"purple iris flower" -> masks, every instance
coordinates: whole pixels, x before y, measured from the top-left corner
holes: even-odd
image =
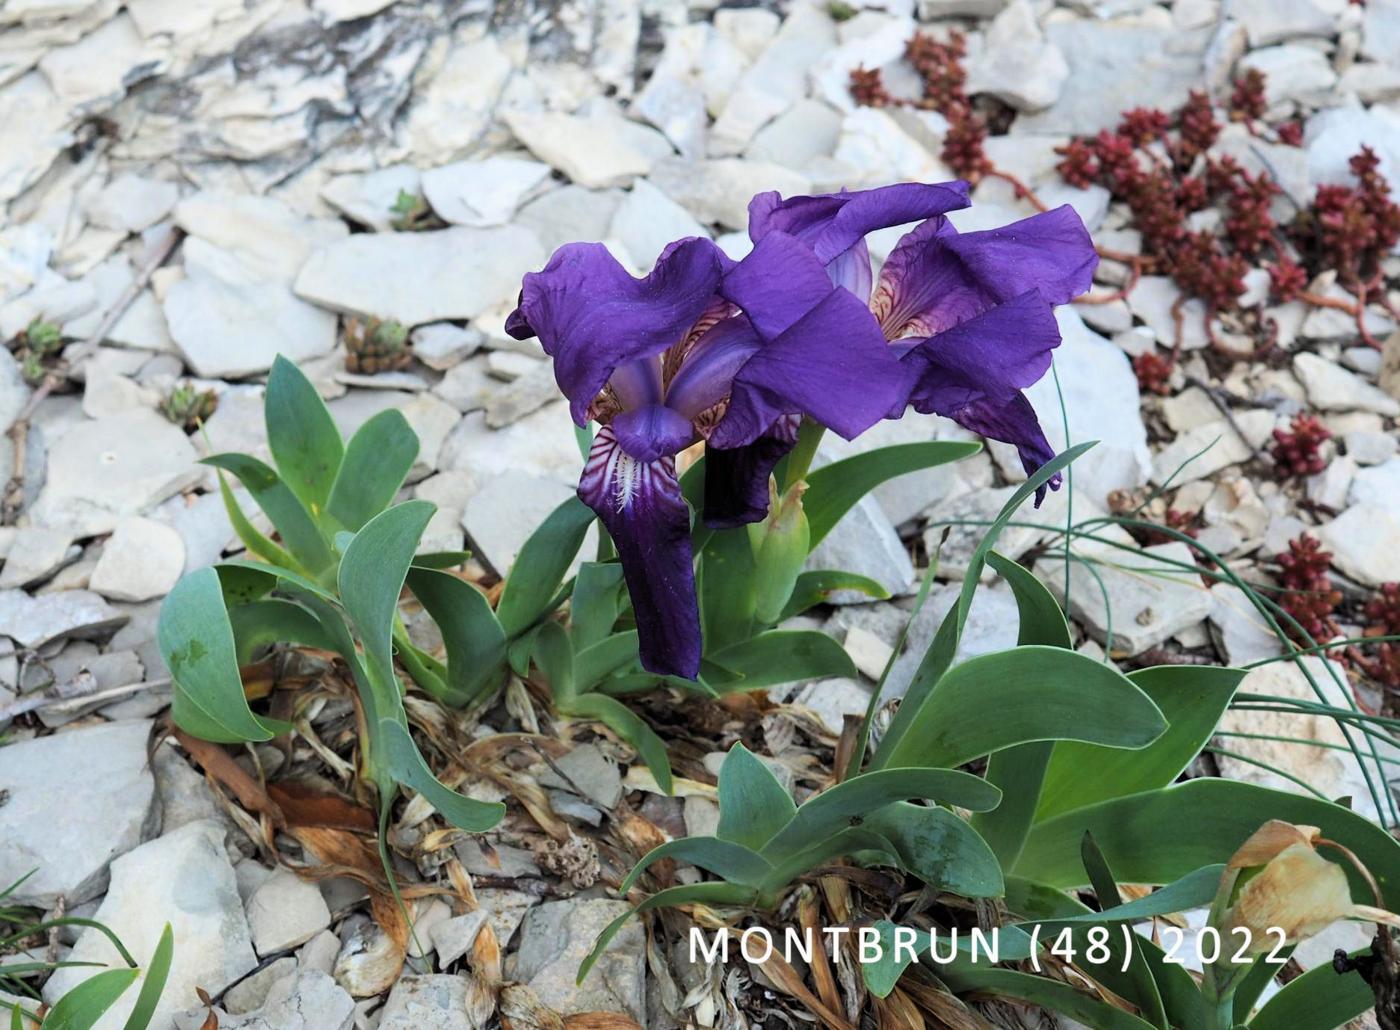
[[[701,635],[690,542],[690,515],[676,474],[675,455],[698,441],[706,441],[706,518],[715,525],[735,524],[763,517],[770,471],[795,440],[798,421],[805,415],[850,439],[887,415],[907,391],[905,371],[861,300],[833,283],[821,261],[793,236],[777,230],[737,265],[707,239],[685,239],[669,245],[646,278],[634,279],[600,243],[561,246],[542,271],[525,275],[519,303],[505,327],[517,339],[539,336],[577,424],[600,423],[579,484],[578,495],[599,515],[617,547],[636,618],[642,664],[650,671],[694,678],[700,669]]]
[[[1044,376],[1061,336],[1052,309],[1089,290],[1098,259],[1091,238],[1076,212],[1066,205],[997,229],[960,234],[944,215],[969,204],[967,183],[954,182],[933,186],[905,184],[864,191],[781,199],[777,193],[758,194],[750,204],[750,237],[758,247],[775,234],[800,239],[825,266],[832,281],[868,303],[882,333],[909,373],[907,393],[888,415],[900,418],[906,402],[922,413],[938,413],[983,436],[1013,444],[1028,475],[1055,455],[1023,390]],[[889,255],[877,280],[873,280],[865,233],[914,221],[921,223],[903,236]],[[1047,485],[1060,486],[1058,473]]]

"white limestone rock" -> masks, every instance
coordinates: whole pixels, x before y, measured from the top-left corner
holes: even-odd
[[[203,477],[203,471],[194,464],[197,455],[185,434],[152,410],[135,409],[117,415],[81,422],[60,437],[49,449],[47,477],[29,515],[35,524],[68,531],[79,537],[111,532],[123,517],[141,514]]]
[[[4,785],[8,800],[0,810],[0,878],[8,885],[33,872],[8,899],[14,904],[50,908],[61,896],[70,907],[100,895],[106,885],[109,862],[138,845],[157,820],[154,779],[145,755],[152,722],[132,719],[18,742],[0,749],[0,784]]]
[[[90,589],[112,600],[138,602],[164,596],[174,586],[184,569],[186,560],[185,546],[180,534],[168,525],[145,517],[132,517],[120,521],[105,545],[90,578]]]
[[[546,256],[535,234],[516,225],[482,229],[459,227],[429,232],[358,234],[321,248],[310,256],[295,280],[297,296],[331,310],[397,321],[408,326],[453,319],[471,319],[516,294],[523,274],[543,266]]]
[[[459,162],[428,170],[421,175],[424,195],[435,212],[448,223],[476,227],[498,226],[510,222],[520,204],[537,189],[549,174],[549,167],[541,163],[508,156],[494,156],[486,159]]]
[[[125,854],[112,863],[112,882],[95,918],[117,934],[143,968],[148,965],[167,922],[171,925],[176,943],[166,986],[156,1007],[152,1027],[171,1027],[175,1014],[199,1005],[197,987],[217,995],[257,966],[229,859],[224,849],[225,829],[213,821],[194,822]],[[123,963],[107,937],[92,928],[84,930],[69,957],[74,960],[119,968]],[[91,967],[62,968],[44,985],[45,1000],[52,1004],[65,992],[101,971]],[[140,979],[93,1026],[94,1030],[121,1030],[137,1000]]]

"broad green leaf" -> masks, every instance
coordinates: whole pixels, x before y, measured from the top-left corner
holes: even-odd
[[[618,889],[619,895],[625,897],[646,869],[662,859],[671,858],[692,864],[730,882],[754,888],[772,871],[772,866],[755,852],[741,845],[710,836],[676,838],[652,849],[631,870]]]
[[[1069,448],[1042,466],[1010,497],[986,531],[968,564],[958,598],[945,617],[914,674],[901,704],[883,738],[885,751],[891,751],[906,734],[929,694],[952,664],[987,559],[1000,534],[1019,508],[1056,474],[1094,445],[1092,441]],[[874,762],[884,763],[878,754]]]
[[[136,979],[141,971],[137,969],[112,969],[97,974],[72,988],[54,1005],[42,1023],[44,1030],[90,1030]]]
[[[1018,745],[994,752],[989,756],[985,778],[1003,792],[1002,804],[990,812],[976,814],[971,822],[997,855],[1003,867],[1009,868],[1014,864],[1032,824],[1043,786],[1044,776],[1056,743],[1050,741],[1037,741]]]
[[[936,966],[939,977],[957,994],[976,993],[980,995],[1020,1000],[1065,1015],[1097,1030],[1152,1030],[1152,1024],[1099,1000],[1063,982],[1029,974],[963,962],[958,967]]]
[[[997,751],[989,757],[986,779],[1003,790],[1003,801],[995,810],[974,816],[973,825],[996,853],[1004,868],[1010,868],[1024,843],[1041,795],[1045,772],[1055,745],[1048,741],[1039,741]],[[1040,580],[1018,564],[994,552],[988,552],[987,561],[1010,585],[1017,602],[1019,621],[1018,645],[1042,645],[1073,649],[1073,644],[1066,621],[1058,605]]]
[[[274,565],[286,568],[300,568],[299,564],[291,554],[268,538],[252,524],[239,505],[221,470],[216,471],[220,492],[226,513],[235,532],[247,551]]]
[[[167,923],[162,933],[155,951],[144,975],[144,980],[135,1005],[125,1025],[124,1030],[146,1030],[154,1015],[168,978],[173,958],[174,939],[171,925]]]
[[[1122,922],[1137,922],[1156,916],[1182,912],[1192,909],[1208,906],[1220,885],[1220,878],[1225,868],[1223,864],[1213,864],[1196,869],[1145,896],[1098,911],[1088,911],[1074,915],[1038,920],[1044,926],[1057,926],[1078,923],[1088,924]]]
[[[621,565],[614,563],[588,562],[581,565],[576,576],[570,604],[570,636],[577,653],[599,643],[609,636],[621,610],[624,589]]]
[[[813,841],[803,847],[773,856],[773,868],[760,885],[760,903],[770,907],[778,902],[781,892],[798,877],[821,865],[840,858],[855,858],[870,864],[886,865],[895,868],[901,868],[901,857],[895,845],[876,831],[863,826],[847,826],[822,839]]]
[[[1321,828],[1322,836],[1346,845],[1375,876],[1383,892],[1385,907],[1395,910],[1400,903],[1400,844],[1374,823],[1344,807],[1312,798],[1225,779],[1201,778],[1157,790],[1104,801],[1039,822],[1032,829],[1014,872],[1060,889],[1081,886],[1085,880],[1078,850],[1084,832],[1090,831],[1123,883],[1167,884],[1198,868],[1225,860],[1266,821],[1274,819]],[[1367,886],[1349,867],[1354,897],[1370,898]]]
[[[956,766],[986,754],[1019,744],[1052,739],[1086,740],[1121,748],[1141,748],[1157,738],[1167,726],[1161,713],[1151,699],[1113,667],[1072,651],[1037,644],[970,659],[950,669],[923,703],[892,750],[883,745],[876,757],[880,767]]]
[[[320,584],[295,570],[247,559],[235,558],[220,563],[216,568],[227,592],[227,584],[232,582],[231,575],[237,577],[248,576],[251,584],[253,576],[268,576],[274,583],[276,589],[286,592],[294,589],[307,592],[326,602],[337,605],[340,603],[334,594]]]
[[[452,825],[467,832],[483,832],[497,826],[505,812],[505,806],[497,802],[484,802],[468,798],[446,787],[431,772],[406,727],[399,722],[385,719],[378,724],[378,742],[383,749],[387,767],[397,781],[418,792]]]
[[[780,622],[806,611],[815,606],[824,603],[835,593],[848,590],[855,591],[877,600],[889,599],[889,592],[882,584],[870,578],[854,573],[837,570],[817,570],[803,573],[799,576],[781,616]]]
[[[414,556],[412,567],[433,570],[453,569],[462,565],[471,558],[472,552],[468,550],[453,550],[449,551],[421,552]]]
[[[236,644],[237,662],[241,665],[250,663],[258,651],[265,647],[278,643],[293,643],[330,651],[337,651],[337,641],[326,632],[319,619],[306,609],[292,602],[273,598],[255,601],[230,609],[228,615]]]
[[[363,646],[371,676],[381,691],[398,691],[393,669],[392,638],[398,602],[418,541],[435,508],[427,501],[415,500],[395,506],[374,517],[355,536],[342,558],[338,574],[338,586],[341,600],[355,626]]]
[[[451,574],[415,567],[407,574],[407,585],[436,623],[442,635],[447,655],[447,685],[457,704],[466,704],[486,694],[501,683],[505,676],[506,636],[484,594],[469,583]]]
[[[173,679],[172,715],[179,726],[198,738],[223,743],[265,741],[290,728],[286,724],[256,716],[248,706],[239,671],[234,638],[217,572],[206,567],[181,578],[162,605],[157,632],[158,647]]]
[[[548,621],[540,625],[534,636],[533,659],[546,678],[556,705],[565,704],[576,695],[574,676],[574,660],[572,646],[562,625],[554,621]]]
[[[344,454],[342,438],[318,391],[292,362],[279,355],[272,366],[265,394],[264,411],[269,446],[280,475],[291,491],[318,520],[323,515]]]
[[[553,601],[595,517],[591,509],[576,497],[570,497],[556,508],[523,545],[507,578],[496,613],[509,638],[514,638],[527,629],[543,615]]]
[[[1255,1008],[1263,991],[1274,982],[1279,969],[1278,965],[1264,961],[1267,955],[1261,955],[1256,958],[1254,966],[1241,979],[1234,992],[1233,1017],[1236,1025],[1244,1025]],[[1286,962],[1294,953],[1296,946],[1289,945],[1279,950],[1278,956]]]
[[[418,455],[419,441],[403,414],[394,408],[378,413],[365,422],[350,440],[331,489],[326,509],[338,524],[351,531],[357,531],[370,519],[389,506],[404,482]]]
[[[874,811],[862,823],[863,827],[878,833],[894,845],[904,868],[934,887],[967,897],[999,897],[1004,891],[1002,871],[991,849],[968,823],[947,809],[897,802]]]
[[[766,764],[740,743],[734,743],[723,761],[718,778],[719,819],[716,834],[719,838],[760,852],[771,838],[794,818],[797,808],[790,794]]]
[[[264,566],[253,567],[228,563],[220,563],[214,567],[219,576],[226,607],[231,611],[236,607],[263,599],[278,586],[278,577],[274,571]]]
[[[244,454],[226,453],[203,458],[203,463],[229,472],[236,476],[269,518],[297,563],[315,575],[333,565],[334,558],[326,538],[304,504],[273,469],[257,459]]]
[[[1301,1030],[1314,1027],[1331,1029],[1344,1026],[1375,1007],[1376,999],[1371,989],[1356,971],[1339,976],[1328,963],[1311,969],[1288,983],[1261,1008],[1247,1024],[1250,1030]]]
[[[581,985],[608,945],[625,924],[635,916],[659,908],[693,904],[720,905],[745,905],[753,900],[755,892],[750,888],[723,882],[706,882],[696,884],[671,887],[652,895],[629,911],[616,918],[600,933],[591,950],[579,967],[575,983]]]
[[[710,658],[729,647],[750,640],[754,632],[756,591],[754,559],[746,528],[715,530],[702,550],[697,577],[697,587],[706,657]]]
[[[711,656],[711,661],[728,672],[731,676],[709,675],[706,680],[719,693],[754,690],[788,682],[857,676],[857,669],[845,649],[830,635],[820,631],[774,629],[757,635],[719,651]]]
[[[1084,805],[1166,786],[1175,781],[1208,741],[1244,674],[1243,670],[1207,666],[1173,665],[1138,670],[1128,676],[1159,708],[1169,724],[1165,732],[1149,746],[1131,753],[1086,743],[1064,742],[1056,744],[1045,778],[1035,819],[1043,820]]]
[[[1073,641],[1064,615],[1054,597],[1037,577],[1016,562],[990,550],[986,555],[986,561],[1010,586],[1017,603],[1019,622],[1018,645],[1044,645],[1073,650]]]
[[[587,693],[570,699],[563,708],[565,715],[600,720],[636,749],[662,790],[669,795],[672,790],[672,774],[665,744],[649,725],[617,699],[598,693]]]
[[[1105,961],[1091,964],[1095,967],[1091,975],[1136,1006],[1143,1018],[1162,1030],[1170,1030],[1160,991],[1141,949],[1133,947],[1126,937],[1132,930],[1123,927],[1117,937],[1109,933],[1104,941],[1107,954]],[[1081,843],[1081,854],[1087,875],[1101,909],[1116,908],[1122,900],[1114,874],[1090,833],[1086,832]],[[1076,955],[1081,946],[1088,947],[1089,927],[1071,927],[1071,936],[1076,938]]]
[[[803,501],[810,529],[809,547],[815,548],[843,516],[867,494],[889,479],[971,456],[982,448],[979,443],[960,441],[931,441],[883,447],[842,459],[813,470],[807,476],[808,488]]]
[[[810,846],[846,827],[861,826],[870,813],[894,802],[912,799],[926,799],[979,811],[991,810],[1001,799],[1001,791],[978,776],[950,769],[926,768],[895,768],[863,773],[836,785],[804,802],[790,821],[762,847],[761,855],[775,863],[780,857]]]
[[[638,636],[636,630],[630,630],[606,638],[576,653],[574,659],[575,685],[579,692],[590,691],[606,677],[619,669],[634,663],[638,657]]]

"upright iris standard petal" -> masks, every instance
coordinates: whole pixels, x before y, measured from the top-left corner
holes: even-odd
[[[969,205],[968,183],[956,181],[939,184],[904,183],[870,190],[783,199],[776,193],[757,194],[749,206],[749,234],[755,244],[774,231],[796,236],[811,249],[836,285],[843,286],[863,300],[869,299],[872,283],[869,254],[864,236],[874,230],[931,218]]]
[[[907,401],[919,412],[941,414],[986,437],[1015,445],[1025,470],[1030,474],[1055,455],[1029,402],[1020,391],[1038,380],[1050,366],[1051,352],[1061,341],[1052,306],[1033,289],[930,338],[904,340],[895,345],[910,375],[911,387]],[[1048,485],[1057,489],[1060,480],[1057,474]],[[1036,505],[1043,500],[1045,486],[1037,494]]]
[[[902,395],[907,380],[866,305],[848,291],[823,278],[821,267],[808,247],[789,234],[774,232],[766,236],[724,279],[723,293],[746,311],[765,343],[735,374],[727,412],[708,439],[712,447],[733,448],[756,441],[781,415],[801,413],[851,439],[885,416]]]
[[[905,235],[890,254],[883,267],[870,304],[888,337],[930,336],[1033,289],[1051,304],[1063,304],[1089,289],[1098,258],[1088,232],[1074,210],[1067,205],[997,229],[960,235],[945,219],[931,219]]]
[[[692,562],[689,512],[676,475],[674,458],[670,455],[645,462],[632,457],[620,446],[611,426],[603,426],[597,432],[578,487],[578,496],[598,514],[616,546],[636,618],[641,662],[649,672],[693,678],[698,674],[702,647],[700,620]]]
[[[601,244],[572,243],[557,250],[543,271],[525,275],[519,305],[506,322],[507,331],[518,340],[538,336],[546,352],[554,359],[556,379],[570,401],[572,417],[581,425],[586,423],[590,405],[620,367],[652,359],[681,339],[703,315],[714,299],[726,261],[711,240],[692,238],[673,243],[660,255],[652,272],[641,280],[633,278]],[[646,383],[639,370],[624,370],[629,385]]]

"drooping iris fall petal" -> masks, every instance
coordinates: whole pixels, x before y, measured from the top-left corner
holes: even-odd
[[[690,540],[690,515],[676,475],[674,456],[668,455],[644,462],[630,456],[619,443],[611,426],[602,426],[596,434],[579,484],[578,496],[598,514],[616,546],[635,615],[639,639],[639,651],[648,670],[693,679],[698,674],[702,644]]]

